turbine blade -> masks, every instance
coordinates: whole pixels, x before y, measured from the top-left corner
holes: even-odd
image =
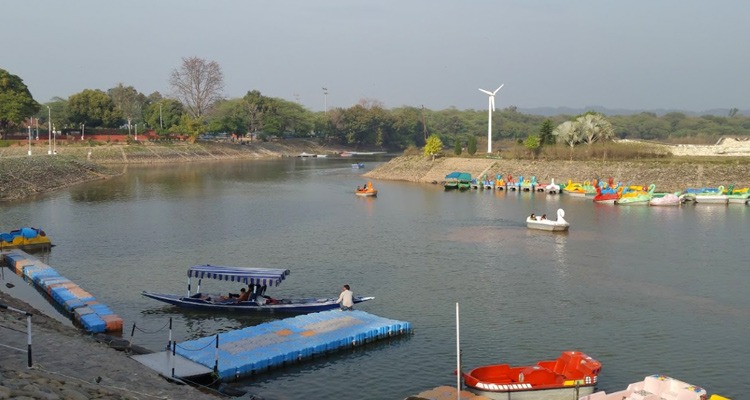
[[[505,85],[503,84],[501,84],[492,94],[494,95],[495,94]]]
[[[493,93],[486,90],[480,88],[479,91],[480,91],[488,95],[493,95]]]

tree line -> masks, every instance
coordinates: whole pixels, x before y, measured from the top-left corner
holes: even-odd
[[[293,101],[267,96],[256,90],[249,90],[242,98],[225,98],[222,93],[224,86],[222,71],[218,63],[191,56],[173,70],[169,82],[173,92],[169,97],[156,92],[147,95],[122,83],[106,90],[85,89],[66,98],[56,97],[43,104],[37,103],[20,77],[0,69],[0,134],[23,132],[31,117],[39,120],[42,125],[47,124],[50,116],[56,128],[125,128],[129,134],[135,129],[152,130],[163,136],[174,134],[186,135],[194,140],[204,133],[219,132],[241,136],[251,136],[264,140],[275,137],[314,137],[323,142],[394,149],[402,149],[412,146],[423,148],[430,136],[435,136],[445,145],[458,148],[466,144],[476,148],[476,138],[486,138],[487,115],[484,110],[459,110],[455,108],[432,110],[422,107],[406,106],[387,109],[377,100],[363,99],[353,106],[329,109],[324,112],[314,112]],[[736,108],[726,116],[689,116],[683,113],[673,112],[660,116],[647,112],[634,115],[604,115],[591,112],[580,115],[560,115],[549,117],[521,113],[513,105],[493,114],[493,140],[511,140],[524,144],[531,150],[547,144],[559,142],[572,146],[608,138],[711,142],[724,135],[750,136],[750,117],[738,115]]]

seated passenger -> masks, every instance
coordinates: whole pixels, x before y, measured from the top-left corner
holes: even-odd
[[[243,289],[242,287],[240,296],[237,298],[237,302],[241,302],[248,301],[250,293],[244,287]]]

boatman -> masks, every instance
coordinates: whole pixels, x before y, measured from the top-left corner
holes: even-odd
[[[339,303],[342,311],[353,311],[353,293],[350,289],[350,285],[346,284],[342,287],[342,291],[336,303]]]

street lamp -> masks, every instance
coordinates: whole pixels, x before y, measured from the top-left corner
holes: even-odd
[[[81,124],[82,128],[82,133],[81,140],[83,141],[85,138],[85,123],[83,123]]]
[[[327,114],[327,99],[328,89],[325,87],[323,87],[324,95],[324,113]]]
[[[28,156],[32,156],[31,147],[32,129],[31,124],[29,124],[28,127]],[[32,119],[33,121],[33,116]]]
[[[52,154],[52,133],[51,114],[51,110],[49,106],[47,106],[48,110],[48,155]]]
[[[37,140],[38,142],[39,136],[39,118],[36,118],[36,135],[35,140]]]
[[[134,126],[135,134],[135,139],[136,143],[138,141],[137,132],[137,122]]]
[[[58,131],[56,131],[56,127],[54,125],[52,129],[53,130],[53,134],[52,138],[53,142],[52,150],[52,154],[56,154],[56,138]]]

